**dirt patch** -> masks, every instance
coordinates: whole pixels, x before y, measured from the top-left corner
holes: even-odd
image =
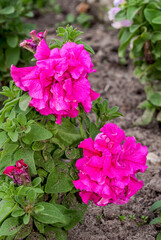
[[[108,99],[110,107],[116,106],[120,107],[120,111],[124,116],[113,121],[123,128],[128,136],[135,136],[136,139],[144,145],[148,146],[149,151],[161,161],[161,150],[160,146],[161,142],[161,131],[155,119],[148,127],[134,127],[133,124],[136,119],[142,114],[142,111],[137,110],[137,105],[145,99],[144,86],[140,84],[139,80],[134,77],[133,72],[133,67],[129,59],[127,60],[127,64],[123,66],[119,61],[117,51],[119,44],[117,37],[118,32],[112,29],[106,24],[97,23],[87,30],[79,28],[85,32],[83,39],[91,45],[97,54],[92,57],[98,73],[93,73],[90,77],[90,81],[93,89],[101,94],[102,97]],[[75,227],[69,234],[69,240],[144,240],[155,240],[157,234],[161,229],[161,227],[149,225],[150,220],[154,217],[154,214],[149,213],[149,208],[153,203],[161,198],[161,166],[159,162],[157,166],[148,162],[149,167],[144,174],[139,175],[139,178],[144,180],[144,187],[136,195],[132,197],[128,204],[120,206],[116,206],[111,204],[105,207],[98,207],[92,204],[89,205],[88,210],[84,218],[84,222]],[[37,30],[43,30],[47,28],[49,31],[49,39],[55,38],[55,28],[54,24],[63,21],[69,12],[74,13],[76,5],[81,1],[60,1],[59,2],[62,6],[63,10],[61,14],[49,13],[42,15],[36,20]],[[144,217],[148,216],[147,222],[143,225],[141,217],[143,215]],[[125,215],[125,220],[121,221],[119,218],[120,215]],[[135,215],[135,220],[131,220],[129,215]],[[35,23],[35,19],[29,21]],[[139,227],[139,222],[141,223]]]

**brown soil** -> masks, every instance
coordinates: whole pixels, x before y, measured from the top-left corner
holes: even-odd
[[[135,136],[137,140],[143,144],[148,146],[149,152],[153,153],[153,156],[161,161],[161,150],[160,146],[161,142],[161,130],[155,120],[148,126],[144,127],[134,127],[133,124],[136,119],[142,114],[142,110],[137,110],[137,105],[145,99],[144,86],[139,83],[139,80],[134,77],[133,72],[133,66],[129,59],[126,65],[121,65],[118,58],[117,50],[119,46],[117,35],[118,32],[114,30],[109,26],[103,23],[96,23],[89,29],[80,29],[85,32],[83,39],[91,45],[97,54],[92,57],[98,73],[93,73],[90,77],[90,81],[93,89],[101,93],[101,97],[108,99],[110,107],[118,106],[120,111],[124,116],[113,121],[125,130],[126,134],[130,136]],[[69,240],[144,240],[155,240],[158,232],[161,231],[161,227],[157,225],[149,225],[150,220],[155,216],[149,212],[149,207],[157,200],[161,199],[161,165],[148,161],[149,167],[145,173],[139,175],[139,178],[144,180],[144,187],[136,195],[132,197],[128,204],[120,206],[116,206],[111,204],[105,207],[97,207],[91,203],[85,216],[83,223],[81,223],[69,232]],[[61,14],[51,13],[41,14],[39,18],[31,20],[29,21],[37,24],[37,30],[49,29],[49,38],[50,40],[55,37],[55,29],[54,24],[59,23],[65,19],[66,14],[70,12],[75,13],[75,8],[80,1],[74,0],[58,0],[63,10]],[[149,216],[147,221],[144,225],[141,218],[142,214],[144,216]],[[125,215],[126,219],[122,222],[119,218],[120,215]],[[135,220],[131,220],[129,215],[135,215]]]

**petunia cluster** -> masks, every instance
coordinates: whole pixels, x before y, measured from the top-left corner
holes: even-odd
[[[139,190],[143,187],[143,181],[139,181],[136,177],[136,173],[140,172],[144,172],[147,167],[146,165],[147,147],[137,143],[134,137],[126,137],[124,131],[115,124],[110,123],[104,125],[101,129],[101,133],[97,135],[94,141],[90,138],[86,139],[80,143],[79,148],[83,148],[83,157],[76,162],[76,166],[79,171],[79,179],[73,182],[76,188],[81,190],[80,195],[83,201],[86,205],[90,199],[97,205],[102,206],[106,205],[110,203],[119,204],[124,204],[128,202],[131,196],[132,196]]]
[[[84,48],[84,44],[78,44],[71,42],[65,43],[61,49],[57,48],[50,50],[50,49],[43,38],[38,45],[36,49],[36,54],[34,55],[37,60],[36,66],[27,67],[23,68],[18,68],[14,66],[11,67],[11,75],[16,85],[20,88],[25,91],[29,91],[29,95],[31,96],[30,106],[34,107],[38,111],[43,115],[54,114],[57,119],[57,123],[60,124],[61,122],[61,117],[69,117],[73,118],[77,116],[79,112],[79,103],[83,106],[86,112],[91,111],[92,101],[98,98],[99,94],[93,91],[91,87],[90,83],[88,79],[88,74],[94,71],[93,66],[90,55]]]
[[[16,166],[10,166],[6,167],[6,168],[3,173],[4,174],[8,176],[13,179],[14,183],[16,183],[20,185],[26,184],[25,185],[31,182],[30,176],[29,174],[28,165],[25,163],[24,162],[22,158],[21,160],[17,161]]]
[[[119,29],[123,27],[128,27],[132,25],[133,21],[130,21],[127,19],[120,21],[115,21],[115,16],[121,9],[119,5],[123,4],[124,3],[126,2],[123,0],[114,0],[114,7],[112,8],[108,11],[109,19],[111,22],[112,20],[112,26],[117,29]]]

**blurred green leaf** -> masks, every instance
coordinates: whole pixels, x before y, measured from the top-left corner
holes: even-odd
[[[9,36],[8,34],[7,39],[7,44],[10,46],[8,47],[15,48],[18,44],[19,39],[17,35]]]
[[[0,14],[4,15],[8,15],[14,13],[15,12],[15,8],[13,6],[9,6],[7,7],[6,7],[2,9],[0,9]]]

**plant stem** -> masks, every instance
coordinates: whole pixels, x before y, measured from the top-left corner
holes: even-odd
[[[82,122],[82,118],[79,118],[80,124],[80,132],[83,139],[85,138],[83,126]]]

